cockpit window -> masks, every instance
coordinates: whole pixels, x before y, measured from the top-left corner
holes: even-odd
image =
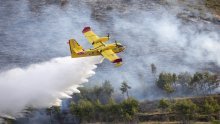
[[[116,45],[119,47],[124,47],[121,45]]]

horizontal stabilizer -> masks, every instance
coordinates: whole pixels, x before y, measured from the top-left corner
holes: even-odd
[[[101,55],[100,52],[96,49],[92,49],[84,50],[83,47],[78,44],[74,39],[70,39],[69,42],[70,49],[71,53],[71,57],[74,58],[81,57],[94,56]]]
[[[73,57],[77,55],[77,53],[80,53],[84,51],[83,47],[82,49],[82,46],[79,45],[74,39],[70,39],[69,42],[70,49],[71,53],[72,58]]]

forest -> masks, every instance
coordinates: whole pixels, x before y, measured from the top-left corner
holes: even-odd
[[[125,81],[122,82],[120,87],[115,90],[109,81],[104,81],[102,85],[78,87],[80,93],[73,94],[72,98],[69,101],[68,107],[62,110],[58,107],[52,107],[52,109],[48,109],[48,111],[52,111],[53,120],[54,122],[58,121],[64,123],[71,122],[66,118],[70,118],[76,123],[121,123],[121,122],[128,123],[160,122],[169,123],[174,123],[211,122],[215,124],[220,123],[219,118],[220,120],[220,95],[215,93],[214,91],[219,85],[219,76],[215,74],[208,72],[198,72],[191,74],[188,72],[184,72],[177,74],[176,73],[162,72],[156,75],[156,68],[154,64],[151,64],[152,74],[155,74],[155,85],[158,91],[164,92],[165,97],[157,100],[145,100],[145,101],[136,99],[131,96],[129,92],[133,88]],[[116,91],[120,91],[121,94],[117,94]],[[177,96],[181,93],[185,95]]]

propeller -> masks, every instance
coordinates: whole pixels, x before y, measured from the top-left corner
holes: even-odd
[[[115,39],[115,43],[118,48],[118,43]]]
[[[109,41],[110,37],[110,34],[109,33],[107,35]]]

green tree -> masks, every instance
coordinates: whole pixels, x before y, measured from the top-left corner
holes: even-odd
[[[151,71],[154,77],[154,78],[156,82],[156,77],[157,69],[155,65],[155,64],[152,63],[151,66]]]
[[[50,123],[54,123],[55,120],[52,118],[54,118],[60,122],[62,122],[62,119],[60,111],[60,106],[53,106],[49,108],[46,108],[46,112],[48,116],[49,114],[50,118]]]
[[[93,89],[93,92],[96,98],[96,100],[97,100],[101,99],[99,97],[102,93],[103,92],[103,88],[99,86],[95,86]]]
[[[176,74],[166,73],[160,73],[159,78],[156,83],[158,87],[166,92],[168,96],[171,96],[169,95],[175,91],[174,86],[174,81],[175,83],[177,79]]]
[[[94,119],[94,114],[95,116],[94,111],[94,106],[91,101],[87,100],[82,100],[84,99],[80,100],[78,104],[71,104],[71,109],[70,107],[72,114],[73,114],[79,117],[82,123],[89,122],[93,119]]]
[[[159,101],[159,103],[158,107],[162,109],[162,113],[163,112],[169,108],[170,106],[170,102],[168,100],[162,99]]]
[[[167,116],[166,112],[168,112],[171,105],[171,104],[168,100],[162,99],[159,101],[159,103],[158,107],[160,108],[162,112],[165,116],[163,116],[163,120],[167,120]]]
[[[157,72],[156,67],[152,62],[151,67],[152,74],[156,74],[156,70]]]
[[[209,94],[211,94],[213,90],[219,87],[220,85],[220,81],[218,77],[218,75],[214,74],[208,77],[208,82],[207,86],[208,84],[208,89],[207,90]]]
[[[212,92],[212,90],[213,90],[219,86],[219,83],[218,76],[214,74],[212,74],[208,72],[196,72],[193,76],[191,81],[190,83],[190,87],[195,90],[197,95],[201,95],[200,94],[204,95]]]
[[[80,92],[79,96],[78,94],[79,99],[85,99],[90,100],[94,100],[94,96],[95,96],[93,92],[94,90],[92,88],[84,87],[80,87],[78,88],[77,88]]]
[[[181,100],[177,101],[175,105],[174,106],[174,112],[175,110],[178,114],[179,115],[180,115],[184,123],[188,123],[188,121],[194,119],[195,114],[196,116],[197,109],[198,109],[196,104],[194,103],[189,99],[183,99],[185,100]]]
[[[104,109],[104,105],[101,104],[99,100],[97,100],[97,101],[93,103],[94,109],[94,118],[97,122],[98,121],[102,122],[104,117],[102,116],[105,114]]]
[[[114,89],[109,81],[105,81],[101,86],[97,85],[92,87],[79,87],[78,89],[80,92],[80,94],[76,95],[75,93],[74,97],[75,96],[79,99],[85,99],[93,101],[91,102],[96,102],[98,100],[102,103],[106,104],[111,97],[113,92],[114,92]]]
[[[212,120],[214,114],[218,115],[220,111],[220,106],[217,100],[216,101],[213,97],[209,97],[207,98],[206,98],[204,103],[202,107],[204,112],[208,117],[209,120]]]
[[[105,105],[105,115],[104,113],[105,117],[105,120],[108,122],[113,122],[117,123],[118,122],[123,118],[122,113],[123,113],[122,111],[122,107],[113,100],[115,99],[110,99],[108,103],[108,104]]]
[[[188,72],[182,72],[184,73],[180,73],[178,76],[178,83],[179,83],[181,87],[183,92],[185,93],[183,94],[191,94],[193,90],[190,90],[193,88],[190,88],[190,83],[192,79],[192,77],[190,73]]]
[[[121,103],[122,113],[122,115],[125,120],[126,121],[130,121],[135,119],[135,116],[138,111],[138,101],[134,99],[130,98],[129,98],[125,100]]]
[[[123,95],[125,92],[127,94],[127,98],[129,98],[128,89],[132,89],[131,88],[127,83],[128,82],[123,81],[121,85],[120,89]]]
[[[103,99],[103,103],[106,103],[111,99],[112,95],[113,91],[114,93],[114,89],[109,81],[106,80],[103,84],[102,86],[103,90],[101,91],[103,91],[102,96],[104,100]]]
[[[178,89],[177,88],[177,82],[178,78],[176,74],[174,72],[172,75],[172,81],[174,82],[172,82],[175,87],[174,90]]]
[[[210,120],[212,119],[212,115],[214,112],[214,106],[213,106],[210,104],[209,103],[206,99],[203,107],[205,113],[208,117],[209,121]]]

